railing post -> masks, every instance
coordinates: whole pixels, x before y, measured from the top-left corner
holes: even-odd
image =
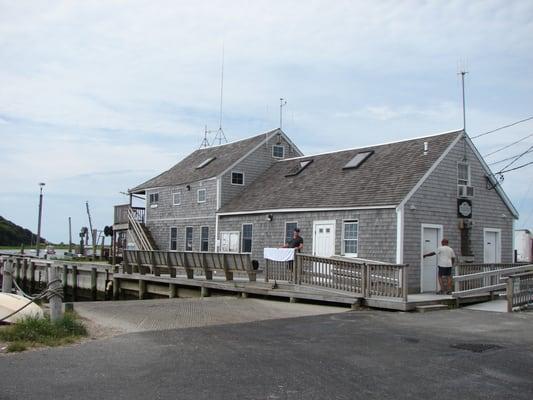
[[[299,255],[295,249],[294,256],[294,267],[292,273],[292,280],[294,284],[298,285],[299,283],[299,268],[301,260],[300,261]]]
[[[264,280],[267,284],[269,281],[269,264],[270,260],[268,259],[266,259],[265,268],[265,275]]]
[[[506,296],[507,294],[507,312],[512,312],[513,310],[513,302],[514,284],[514,280],[510,275],[507,279],[506,292],[507,290]]]
[[[408,269],[407,271],[408,265],[404,265],[404,266],[402,269],[402,285],[404,303],[408,301]]]

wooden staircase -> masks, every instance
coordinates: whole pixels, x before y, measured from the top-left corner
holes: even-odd
[[[131,208],[128,211],[128,221],[131,233],[137,248],[144,251],[152,251],[157,250],[157,247],[150,232],[143,222],[139,222],[134,212]]]

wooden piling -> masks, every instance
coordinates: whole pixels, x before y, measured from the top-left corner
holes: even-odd
[[[170,283],[169,284],[169,298],[177,298],[178,296],[178,289],[176,284]]]
[[[60,294],[54,294],[49,298],[50,316],[51,321],[56,321],[60,319],[62,315],[62,300]],[[48,275],[49,289],[55,292],[59,291],[61,288],[61,283],[59,279],[59,275],[57,267],[52,265],[48,264]]]
[[[97,299],[97,269],[96,267],[92,267],[91,270],[91,299],[92,301],[96,301]]]
[[[68,299],[67,298],[68,292],[68,265],[64,264],[62,270],[62,281],[64,300]]]
[[[78,290],[78,270],[76,265],[73,265],[72,268],[72,301],[76,302],[78,298],[77,294]]]
[[[2,292],[5,293],[11,293],[12,291],[13,269],[13,260],[10,258],[4,261],[4,263],[3,271],[4,271],[3,275]]]
[[[29,290],[28,289],[28,281],[27,277],[28,271],[28,259],[26,258],[24,258],[22,264],[22,275],[21,288],[25,291]]]
[[[113,278],[113,299],[115,300],[119,300],[120,298],[120,283],[119,279],[115,278]]]
[[[201,297],[209,297],[210,295],[209,288],[205,287],[202,286],[201,289]]]
[[[30,294],[34,292],[35,290],[35,263],[32,261],[30,261],[29,266],[29,271],[30,275],[29,280],[29,290]]]
[[[139,285],[138,296],[139,300],[143,300],[145,298],[146,292],[146,281],[139,279]]]

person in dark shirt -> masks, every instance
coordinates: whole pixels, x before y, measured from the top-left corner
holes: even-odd
[[[289,242],[284,245],[285,248],[294,248],[296,252],[300,252],[303,248],[303,239],[300,235],[300,230],[299,228],[295,228],[293,232],[293,237]]]

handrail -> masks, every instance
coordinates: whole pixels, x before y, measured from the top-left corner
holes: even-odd
[[[530,272],[519,273],[508,276],[506,285],[507,291],[507,311],[512,312],[514,308],[519,307],[526,306],[533,303],[533,271],[528,271]]]
[[[142,250],[154,251],[154,249],[147,237],[142,227],[135,217],[134,211],[130,208],[128,211],[128,219],[134,233],[134,239],[138,248]]]

